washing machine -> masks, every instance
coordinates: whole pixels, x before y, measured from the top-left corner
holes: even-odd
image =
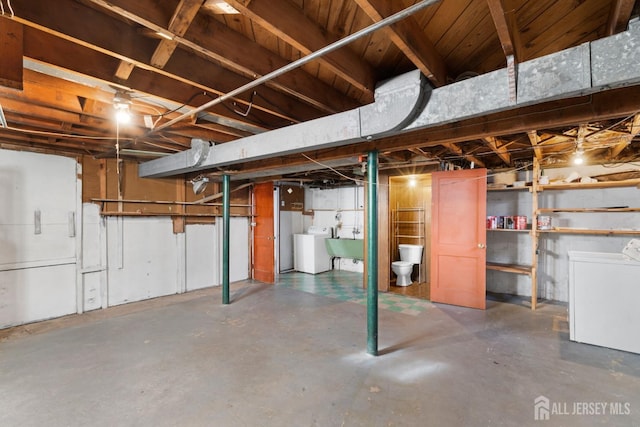
[[[331,259],[327,252],[324,240],[331,237],[332,231],[331,227],[315,226],[310,226],[305,234],[294,234],[294,268],[296,271],[315,274],[331,270]]]

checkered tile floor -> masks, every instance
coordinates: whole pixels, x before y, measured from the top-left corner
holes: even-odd
[[[333,270],[315,275],[297,272],[284,273],[279,276],[277,285],[344,301],[353,302],[366,305],[366,290],[362,288],[362,273]],[[409,315],[416,315],[422,312],[430,305],[428,301],[396,294],[380,292],[378,296],[378,308]]]

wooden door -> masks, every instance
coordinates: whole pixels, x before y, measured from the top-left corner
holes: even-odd
[[[255,184],[254,189],[254,212],[256,216],[254,219],[255,225],[253,231],[253,278],[259,281],[273,284],[275,280],[275,253],[274,210],[274,187],[272,182]]]
[[[431,262],[431,301],[474,308],[485,309],[486,303],[486,168],[445,172],[436,172],[432,174],[432,219]]]

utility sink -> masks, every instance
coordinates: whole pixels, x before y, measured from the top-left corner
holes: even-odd
[[[364,258],[364,239],[349,239],[327,238],[325,241],[327,252],[331,257],[348,258],[363,260]]]

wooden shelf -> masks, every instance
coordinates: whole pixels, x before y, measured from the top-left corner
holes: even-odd
[[[493,229],[491,228],[487,228],[487,231],[506,232],[524,232],[529,233],[531,230],[531,228],[523,229],[509,229],[497,228]]]
[[[640,235],[640,230],[616,230],[590,229],[568,228],[561,228],[557,227],[549,230],[538,230],[538,232],[543,233],[552,233],[575,234],[580,234],[603,235]]]
[[[487,187],[487,191],[526,191],[531,192],[533,187],[529,186],[524,186],[522,187],[511,187],[495,188]]]
[[[500,263],[486,262],[486,269],[491,270],[506,272],[518,274],[531,275],[532,271],[532,267],[531,266],[512,264],[504,264]]]
[[[603,189],[608,188],[631,187],[640,186],[640,179],[632,179],[632,180],[600,182],[592,183],[572,183],[556,184],[538,185],[538,191],[553,190],[580,189]]]
[[[608,208],[542,208],[538,209],[538,213],[558,213],[562,212],[583,213],[596,213],[619,212],[640,212],[640,208],[636,207],[635,208],[627,207],[612,207]]]

